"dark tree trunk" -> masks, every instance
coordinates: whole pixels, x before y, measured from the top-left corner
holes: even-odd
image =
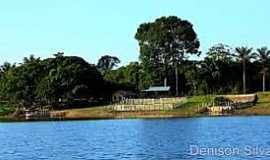
[[[247,62],[243,61],[243,93],[246,94],[246,63]]]
[[[176,63],[175,70],[175,90],[176,88],[175,92],[176,91],[175,95],[178,96],[179,96],[179,89],[178,76],[178,66]]]
[[[263,92],[265,92],[265,74],[266,74],[264,70],[263,75]]]
[[[168,75],[167,77],[168,73],[167,69],[168,71],[167,62],[168,61],[164,60],[165,67],[165,71],[164,84],[165,88],[167,85],[167,79]]]

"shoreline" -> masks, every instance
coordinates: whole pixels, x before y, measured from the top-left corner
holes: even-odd
[[[165,119],[184,118],[207,118],[226,117],[248,117],[265,116],[270,117],[270,114],[255,114],[257,113],[251,114],[239,114],[231,113],[233,114],[214,115],[207,114],[187,115],[174,115],[170,114],[166,115],[141,115],[125,116],[119,117],[120,116],[110,117],[72,117],[74,118],[69,117],[62,119],[45,119],[27,120],[22,118],[8,117],[0,117],[0,123],[5,123],[28,122],[47,122],[70,121],[78,121],[105,120],[119,120],[138,119]]]
[[[96,120],[119,119],[150,119],[185,118],[209,117],[213,117],[228,116],[228,117],[235,116],[270,116],[270,92],[261,93],[261,92],[256,93],[258,97],[258,101],[251,107],[234,110],[233,112],[225,114],[212,115],[206,112],[201,104],[208,101],[206,96],[196,96],[188,97],[186,102],[182,104],[178,107],[171,110],[151,111],[132,111],[126,112],[128,111],[123,112],[117,111],[112,110],[108,105],[100,106],[91,106],[83,108],[74,108],[58,110],[53,111],[56,115],[60,113],[64,115],[57,118],[51,118],[31,120],[26,120],[25,117],[15,117],[11,115],[0,116],[0,122],[20,122],[43,121],[62,121],[85,120]]]

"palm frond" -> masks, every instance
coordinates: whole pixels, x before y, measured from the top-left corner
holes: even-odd
[[[235,48],[235,50],[236,54],[234,54],[234,58],[235,56],[238,60],[243,61],[243,60],[248,61],[251,59],[252,59],[256,56],[252,53],[253,48],[251,48],[244,46],[246,47],[242,46],[244,47],[239,47]]]

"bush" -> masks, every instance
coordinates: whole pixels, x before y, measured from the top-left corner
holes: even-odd
[[[0,116],[4,116],[10,114],[14,112],[14,108],[10,107],[9,106],[6,102],[0,102]]]

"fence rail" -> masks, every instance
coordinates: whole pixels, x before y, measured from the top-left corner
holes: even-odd
[[[130,111],[154,111],[167,110],[171,110],[177,107],[178,104],[182,103],[187,99],[185,98],[161,98],[159,99],[126,99],[118,103],[114,104],[111,106],[112,110],[117,111],[127,112]]]

